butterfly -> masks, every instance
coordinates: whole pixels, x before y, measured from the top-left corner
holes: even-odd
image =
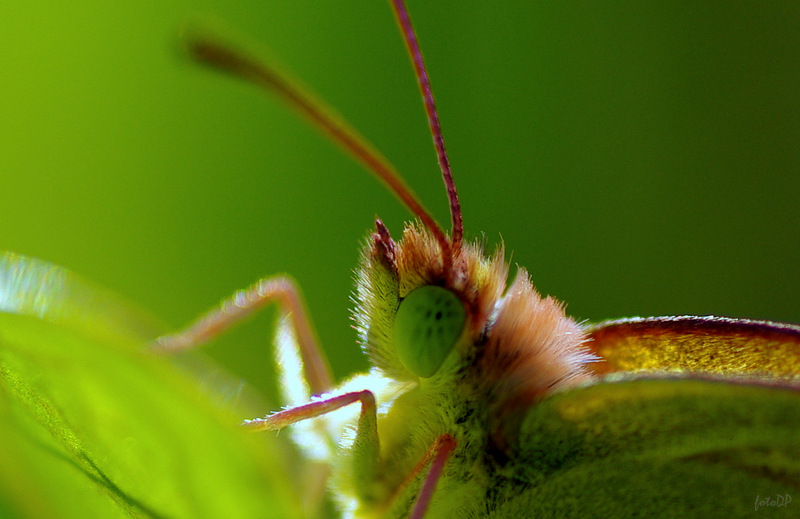
[[[243,423],[250,430],[277,430],[295,424],[303,425],[298,444],[311,460],[318,445],[341,443],[341,447],[322,456],[332,461],[331,487],[346,517],[556,517],[625,515],[730,516],[749,514],[760,495],[788,495],[800,485],[797,459],[800,437],[797,433],[800,380],[800,326],[730,318],[688,316],[622,319],[588,326],[567,316],[562,302],[538,294],[525,268],[511,274],[503,247],[488,252],[481,241],[465,239],[462,214],[427,73],[408,12],[402,0],[391,1],[418,80],[450,206],[450,232],[440,226],[403,181],[390,163],[352,128],[286,74],[212,39],[189,37],[188,47],[196,59],[273,92],[374,174],[417,217],[395,238],[379,218],[365,245],[357,272],[354,319],[361,346],[374,368],[335,388],[297,287],[288,277],[264,278],[180,332],[159,338],[159,350],[176,351],[202,344],[268,303],[277,302],[287,317],[277,341],[293,368],[287,379],[305,378],[309,388],[286,409]],[[345,420],[330,416],[349,407]],[[342,435],[342,421],[352,428]]]
[[[375,396],[381,455],[390,462],[379,465],[370,479],[370,458],[359,446],[358,432],[343,449],[324,452],[321,457],[337,464],[332,480],[344,514],[427,517],[468,515],[494,517],[598,515],[744,515],[776,495],[789,496],[797,484],[796,326],[775,323],[691,317],[610,322],[592,326],[561,320],[557,303],[536,296],[523,274],[508,278],[504,258],[464,238],[456,241],[455,225],[445,239],[426,240],[437,224],[411,226],[400,239],[378,224],[365,249],[362,276],[359,303],[361,338],[378,370],[339,385],[337,394],[312,398],[332,387],[324,366],[289,367],[297,346],[315,343],[297,336],[310,328],[292,321],[303,317],[302,302],[290,300],[299,291],[286,279],[272,279],[238,295],[234,302],[245,303],[249,295],[278,294],[291,311],[279,330],[286,375],[311,380],[308,399],[318,408],[345,401],[341,396],[369,390]],[[526,323],[538,312],[510,312],[515,305],[529,310],[531,301],[542,302],[542,316],[552,309],[567,331],[557,336],[573,336],[555,360],[580,368],[561,378],[546,370],[530,369],[533,361],[553,364],[545,358],[524,360],[530,351],[517,352],[501,342],[526,345]],[[461,365],[481,370],[471,393],[448,415],[451,391],[440,390],[433,406],[418,405],[419,389],[445,374],[452,375],[453,352],[460,352]],[[315,459],[313,441],[337,442],[342,429],[337,422],[354,423],[355,417],[336,419],[327,414],[318,417],[335,432],[318,432],[319,422],[296,433],[309,460]],[[479,289],[467,305],[464,296],[472,291],[470,268],[494,273],[496,298]],[[392,263],[398,275],[396,303],[374,297],[374,287],[392,287]],[[249,428],[284,419],[310,416],[309,407],[250,422]],[[425,340],[426,334],[441,336],[461,333],[450,350],[436,350],[436,346],[451,341]],[[525,374],[536,380],[554,378],[541,395]],[[481,392],[486,379],[494,384],[495,399]],[[438,248],[408,269],[407,259]],[[478,340],[462,335],[484,323]],[[447,320],[431,327],[425,320],[440,314]],[[370,334],[387,335],[393,348],[382,348],[388,342],[370,338]],[[482,297],[493,301],[492,311],[481,310]],[[380,317],[387,315],[390,331],[380,331]],[[447,268],[447,247],[461,251],[449,254],[453,264]],[[162,338],[161,345],[178,342],[175,336]],[[425,280],[421,286],[408,281],[416,276]],[[409,346],[400,353],[394,346],[401,343]],[[389,283],[379,269],[389,270]],[[470,348],[483,348],[471,358]],[[459,304],[466,310],[461,322]],[[472,246],[479,254],[464,253]],[[306,352],[306,360],[320,357]]]

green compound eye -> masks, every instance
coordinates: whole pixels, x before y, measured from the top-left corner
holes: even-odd
[[[396,351],[402,363],[417,376],[424,378],[434,375],[440,367],[460,336],[466,319],[466,311],[458,297],[449,290],[436,286],[426,286],[413,290],[400,304],[394,321],[394,340]]]

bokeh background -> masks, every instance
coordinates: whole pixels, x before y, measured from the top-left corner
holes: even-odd
[[[364,236],[378,214],[396,235],[409,215],[381,186],[281,106],[246,86],[191,64],[179,51],[178,29],[187,21],[209,24],[290,67],[385,152],[441,221],[447,222],[446,203],[415,82],[387,2],[380,0],[305,0],[122,2],[87,0],[78,3],[4,2],[0,6],[0,247],[66,266],[125,296],[176,328],[262,275],[288,271],[301,283],[337,377],[367,368],[348,321],[353,271]],[[513,263],[527,266],[541,291],[567,301],[570,314],[588,320],[634,315],[715,314],[800,322],[800,66],[800,7],[797,2],[571,2],[408,0],[429,67],[470,236],[505,241]],[[207,350],[243,378],[269,390],[273,383],[268,346],[273,314],[268,312]]]

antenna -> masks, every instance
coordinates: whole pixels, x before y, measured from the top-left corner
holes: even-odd
[[[449,201],[452,225],[452,246],[456,253],[460,248],[463,235],[463,219],[455,184],[452,175],[435,104],[428,75],[417,39],[406,7],[403,0],[391,0],[393,9],[413,65],[423,99],[428,119],[429,128],[432,136]]]
[[[460,206],[449,165],[427,74],[406,7],[401,0],[392,0],[395,13],[412,60],[423,98],[428,119],[450,204],[452,223],[452,243],[418,197],[406,184],[394,166],[358,132],[333,110],[299,82],[273,65],[267,64],[232,47],[212,36],[200,34],[187,34],[184,39],[191,55],[200,62],[226,72],[276,94],[317,129],[335,142],[387,186],[414,215],[418,217],[434,236],[440,246],[444,271],[449,280],[452,275],[453,256],[460,248],[463,235],[463,226]]]

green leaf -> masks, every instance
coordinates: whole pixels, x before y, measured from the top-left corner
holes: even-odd
[[[292,517],[300,515],[286,452],[288,447],[273,436],[248,434],[236,427],[244,414],[242,406],[219,407],[192,373],[179,367],[173,359],[156,357],[148,352],[141,332],[150,326],[143,314],[59,268],[35,260],[6,255],[0,265],[0,306],[11,313],[0,314],[0,443],[3,452],[0,467],[0,516],[14,517]]]

